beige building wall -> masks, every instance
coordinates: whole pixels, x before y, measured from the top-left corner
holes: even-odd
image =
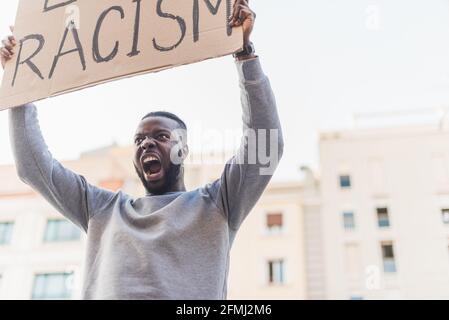
[[[62,272],[75,273],[70,285],[73,286],[74,298],[79,298],[82,273],[82,263],[84,256],[84,236],[81,237],[80,241],[59,243],[47,243],[43,242],[47,219],[58,218],[60,217],[54,210],[34,194],[9,198],[11,199],[0,198],[0,221],[15,222],[10,245],[0,246],[0,275],[2,276],[0,286],[0,299],[31,299],[35,273],[57,273]]]
[[[307,299],[307,290],[305,263],[305,247],[303,234],[304,222],[300,198],[301,186],[297,184],[271,184],[264,193],[261,199],[244,222],[236,238],[231,254],[231,264],[229,280],[229,299]],[[269,261],[282,260],[284,268],[283,272],[284,278],[282,283],[269,283]],[[283,228],[271,233],[267,227],[267,218],[268,214],[282,214],[283,220]]]
[[[328,298],[337,299],[361,298],[366,299],[449,299],[449,224],[444,223],[442,210],[449,207],[449,131],[443,127],[427,126],[423,127],[402,127],[387,129],[370,129],[338,132],[322,134],[320,144],[321,170],[322,223],[325,248],[325,275]],[[390,227],[379,228],[376,208],[388,208]],[[385,272],[392,271],[391,253],[387,254],[387,270],[385,270],[381,243],[393,245],[395,272]],[[343,212],[353,212],[355,228],[346,231],[343,225]],[[340,186],[339,176],[349,176],[351,186],[345,189]]]
[[[304,258],[307,289],[307,299],[312,300],[319,300],[326,299],[326,289],[325,266],[324,254],[323,231],[322,225],[323,221],[321,206],[321,201],[320,184],[316,175],[309,167],[304,167],[300,169],[304,175],[302,182],[302,191],[300,195],[303,213],[303,229],[298,231],[302,234],[304,245]]]

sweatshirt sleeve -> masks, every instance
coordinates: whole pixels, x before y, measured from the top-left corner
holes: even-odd
[[[263,72],[258,58],[249,60],[236,62],[239,75],[243,116],[243,135],[239,149],[235,156],[227,162],[221,178],[206,187],[209,193],[219,208],[226,216],[230,229],[236,231],[259,199],[270,180],[282,156],[283,150],[283,138],[274,95],[268,79]]]
[[[39,126],[36,107],[32,104],[28,104],[9,110],[10,126],[10,137],[18,175],[20,179],[42,195],[51,205],[68,219],[83,229],[87,231],[89,219],[98,211],[107,206],[116,194],[112,192],[98,188],[89,184],[83,176],[77,174],[66,168],[53,158],[46,145]]]

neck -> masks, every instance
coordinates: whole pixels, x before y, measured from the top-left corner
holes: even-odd
[[[173,186],[168,192],[184,192],[186,191],[185,182],[184,184],[184,179],[183,174],[176,182]]]
[[[185,192],[186,190],[186,189],[184,181],[184,166],[182,165],[181,164],[178,168],[177,177],[176,176],[176,181],[171,188],[167,191],[170,192]]]
[[[158,194],[161,195],[168,193],[185,192],[186,192],[186,189],[184,181],[184,169],[182,166],[179,171],[175,182],[169,186],[169,188],[163,193]],[[147,195],[154,195],[154,194],[150,192],[147,189]]]

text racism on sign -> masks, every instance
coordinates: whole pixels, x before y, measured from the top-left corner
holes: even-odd
[[[0,110],[101,83],[141,73],[147,73],[229,54],[242,47],[243,37],[241,28],[230,28],[227,24],[227,17],[232,14],[233,0],[41,0],[20,0],[14,33],[18,43],[15,49],[15,56],[6,66],[0,93]]]

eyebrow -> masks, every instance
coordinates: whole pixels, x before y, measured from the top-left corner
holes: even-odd
[[[155,132],[155,134],[164,133],[170,133],[171,135],[171,130],[167,129],[164,129],[160,128],[162,129],[157,129]],[[135,138],[143,136],[145,136],[145,134],[139,132],[134,135]]]

